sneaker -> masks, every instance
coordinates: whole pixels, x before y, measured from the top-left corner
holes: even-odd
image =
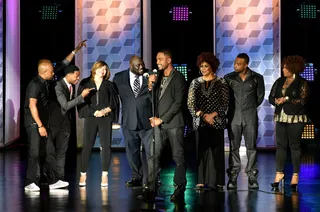
[[[32,183],[24,187],[25,191],[40,191],[40,188],[34,183]]]
[[[79,186],[82,186],[80,187],[85,186],[86,186],[86,177],[87,179],[86,174],[80,174]]]
[[[57,181],[56,183],[52,184],[49,185],[49,189],[57,189],[66,187],[70,184],[69,183],[61,180]]]

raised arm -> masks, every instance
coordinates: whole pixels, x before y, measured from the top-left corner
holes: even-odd
[[[74,57],[76,54],[83,46],[86,47],[86,41],[88,40],[84,40],[80,42],[77,46],[71,53],[67,55],[65,59],[55,67],[55,73],[60,73],[58,72],[63,71],[64,68],[70,64],[70,63],[74,58]]]

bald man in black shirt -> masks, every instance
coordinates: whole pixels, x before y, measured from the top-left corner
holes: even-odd
[[[27,88],[24,109],[25,126],[28,136],[29,147],[28,152],[28,159],[26,179],[25,184],[25,191],[39,191],[40,189],[38,185],[42,171],[44,162],[40,158],[40,152],[47,153],[47,139],[50,135],[49,126],[50,109],[49,86],[48,80],[49,81],[53,79],[54,74],[65,68],[72,60],[77,51],[81,49],[81,47],[85,45],[85,39],[63,60],[61,64],[54,69],[50,60],[44,59],[40,60],[38,64],[38,76],[31,80]],[[50,176],[48,180],[50,190],[51,189],[62,188],[69,185],[68,183],[60,180],[56,180],[55,178]],[[51,169],[52,165],[49,164],[56,161],[50,161],[46,156],[46,171]]]

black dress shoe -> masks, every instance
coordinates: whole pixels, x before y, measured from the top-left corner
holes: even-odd
[[[259,173],[258,170],[254,170],[252,171],[251,171],[247,173],[248,175],[248,188],[251,189],[258,189],[259,187],[259,185],[257,181],[258,173]]]
[[[132,177],[130,180],[125,182],[126,186],[131,187],[137,187],[142,186],[142,184],[141,180],[132,179]]]
[[[173,202],[177,202],[184,201],[184,195],[185,187],[181,186],[176,186],[174,193],[171,195],[170,200]]]
[[[154,202],[156,199],[156,192],[148,188],[145,188],[142,193],[137,196],[137,199],[144,200],[142,201],[149,202]]]

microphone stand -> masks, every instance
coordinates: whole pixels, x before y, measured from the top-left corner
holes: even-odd
[[[156,178],[155,173],[156,173],[155,169],[156,165],[155,145],[155,125],[152,129],[152,141],[153,149],[152,147],[153,163],[153,169],[152,167],[153,173],[153,177],[152,175],[153,180],[152,185],[152,189],[155,193],[155,194],[157,193],[156,188]],[[155,116],[155,104],[154,99],[155,101],[154,94],[155,84],[153,81],[152,86],[152,91],[151,95],[152,99],[152,117],[156,117]],[[153,118],[153,126],[155,123],[155,119]]]
[[[157,171],[155,170],[156,166],[156,157],[155,138],[155,125],[152,129],[152,153],[153,157],[152,170],[153,170],[152,177],[152,183],[151,187],[153,192],[154,192],[154,199],[150,202],[157,202],[164,201],[164,199],[160,197],[157,196],[157,189],[156,191],[157,185],[156,187],[157,179],[156,181],[157,175],[156,176]],[[152,105],[152,117],[155,117],[156,114],[155,109],[155,90],[154,92],[155,86],[155,82],[153,82],[152,85],[151,97]],[[155,123],[155,119],[153,119],[153,126]]]

